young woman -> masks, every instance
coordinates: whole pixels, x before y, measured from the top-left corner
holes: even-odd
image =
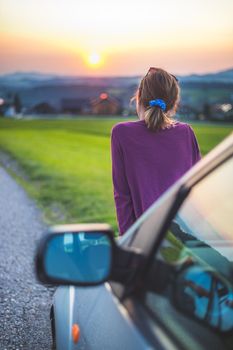
[[[118,224],[120,235],[123,235],[127,230],[148,207],[166,190],[200,159],[200,152],[196,138],[192,129],[188,124],[175,121],[172,117],[176,111],[179,100],[180,90],[176,77],[159,68],[150,68],[148,72],[141,81],[135,96],[136,100],[136,107],[139,120],[123,122],[118,123],[112,128],[111,137],[112,175],[114,195]]]

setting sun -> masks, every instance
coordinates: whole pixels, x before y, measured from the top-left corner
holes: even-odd
[[[92,66],[96,66],[100,64],[101,62],[101,58],[99,54],[97,53],[91,53],[88,58],[88,63]]]

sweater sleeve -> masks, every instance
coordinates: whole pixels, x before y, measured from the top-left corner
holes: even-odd
[[[201,158],[201,155],[199,146],[194,132],[191,126],[189,126],[189,130],[190,134],[192,149],[192,163],[193,165],[197,163]]]
[[[113,186],[114,198],[119,229],[120,235],[123,235],[127,230],[136,220],[130,190],[127,179],[125,169],[123,153],[118,139],[116,134],[116,130],[117,129],[113,128],[111,134],[111,146],[112,168],[112,178]]]

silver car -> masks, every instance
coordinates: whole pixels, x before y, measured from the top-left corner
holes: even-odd
[[[76,349],[105,350],[136,350],[153,349],[166,350],[170,349],[207,350],[233,349],[233,136],[230,136],[221,144],[198,163],[154,203],[120,239],[114,240],[114,233],[107,224],[87,224],[67,225],[54,227],[39,244],[36,259],[36,269],[38,278],[42,283],[59,286],[56,290],[51,311],[51,318],[53,338],[53,348],[60,350]]]

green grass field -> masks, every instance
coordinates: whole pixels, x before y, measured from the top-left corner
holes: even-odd
[[[111,176],[110,137],[111,127],[117,122],[124,119],[112,119],[44,120],[6,120],[0,117],[0,150],[6,152],[20,165],[21,171],[15,175],[20,182],[43,209],[46,217],[50,223],[67,222],[108,222],[117,231]],[[232,127],[228,126],[200,125],[193,125],[203,155],[208,152],[232,131]]]

